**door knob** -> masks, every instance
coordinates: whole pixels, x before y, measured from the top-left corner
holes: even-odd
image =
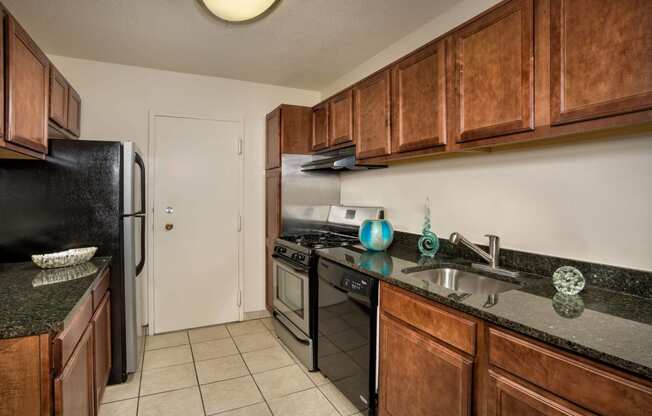
[[[164,211],[168,214],[172,214],[174,211],[175,210],[171,207],[170,206],[166,207]]]
[[[165,230],[168,231],[172,230],[174,227],[174,225],[170,223],[166,223],[168,224],[165,224]]]

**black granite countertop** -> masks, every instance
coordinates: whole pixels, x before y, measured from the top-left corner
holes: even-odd
[[[404,269],[422,266],[450,266],[470,270],[471,264],[469,260],[439,254],[433,259],[422,258],[415,248],[395,244],[386,252],[374,253],[365,251],[361,247],[333,248],[318,250],[321,256],[381,280],[500,326],[577,354],[627,371],[652,380],[652,299],[635,296],[589,285],[580,294],[573,297],[565,297],[557,294],[550,277],[524,273],[516,280],[490,275],[474,269],[474,272],[503,280],[519,283],[520,287],[500,294],[490,302],[487,295],[464,295],[436,284],[426,279],[403,273]]]
[[[98,257],[84,264],[68,268],[45,270],[39,268],[32,263],[10,263],[0,264],[0,339],[20,337],[60,331],[63,327],[65,320],[78,303],[90,290],[95,281],[110,264],[111,257]]]

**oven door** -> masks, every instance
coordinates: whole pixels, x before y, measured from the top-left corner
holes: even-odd
[[[273,303],[275,310],[283,314],[286,318],[307,335],[310,334],[309,282],[309,276],[307,270],[303,270],[284,262],[278,258],[274,258],[273,265],[273,288],[274,292]]]

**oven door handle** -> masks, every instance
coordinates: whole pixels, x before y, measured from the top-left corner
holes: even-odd
[[[310,341],[298,335],[287,318],[274,310],[273,314],[276,319],[293,335],[297,342],[306,345],[310,345]]]

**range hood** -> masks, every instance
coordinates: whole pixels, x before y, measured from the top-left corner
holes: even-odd
[[[358,163],[355,156],[355,146],[352,146],[344,148],[330,151],[314,156],[313,160],[300,166],[302,171],[350,171],[375,169],[388,167],[385,165],[370,165]]]

